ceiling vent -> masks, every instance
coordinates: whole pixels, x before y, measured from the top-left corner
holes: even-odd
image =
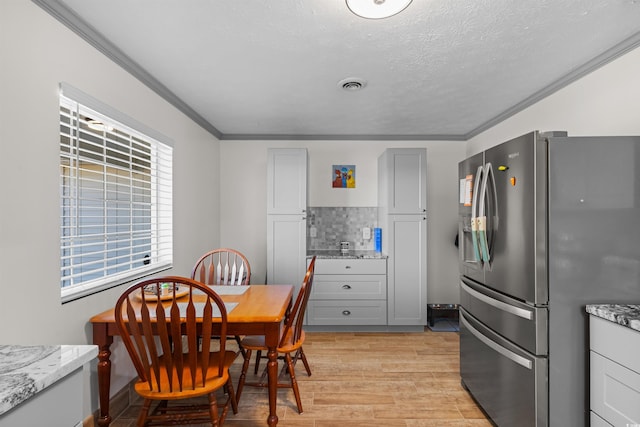
[[[349,91],[357,91],[363,89],[366,85],[366,81],[362,79],[358,78],[347,78],[338,82],[338,86],[344,90]]]

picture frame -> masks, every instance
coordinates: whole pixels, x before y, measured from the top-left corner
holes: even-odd
[[[346,189],[356,188],[356,165],[332,165],[332,188],[348,188]]]

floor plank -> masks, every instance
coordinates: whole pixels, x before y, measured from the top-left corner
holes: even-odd
[[[426,328],[424,333],[349,333],[307,332],[304,349],[311,366],[312,376],[308,377],[301,363],[297,366],[296,373],[302,397],[303,414],[298,414],[293,392],[287,388],[278,391],[278,427],[369,427],[375,425],[391,427],[492,427],[490,423],[460,383],[459,370],[459,332],[434,332]],[[239,406],[239,413],[235,415],[230,412],[224,425],[230,427],[253,427],[266,425],[268,410],[268,398],[266,389],[245,387]],[[112,423],[113,427],[134,427],[138,408],[132,405]],[[232,377],[236,386],[241,366],[240,357],[232,366]]]

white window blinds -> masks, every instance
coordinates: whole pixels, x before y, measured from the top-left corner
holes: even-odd
[[[61,83],[60,108],[60,173],[61,261],[60,278],[62,301],[69,301],[170,267],[172,263],[172,145],[167,141],[161,142],[155,132],[70,86]]]

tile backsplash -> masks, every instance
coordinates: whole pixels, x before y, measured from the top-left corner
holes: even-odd
[[[339,241],[349,241],[352,250],[373,250],[373,228],[377,227],[378,207],[308,207],[307,226],[307,250],[339,250]],[[366,226],[371,229],[371,239],[363,239],[363,230]],[[315,237],[313,237],[312,228],[315,228]]]

